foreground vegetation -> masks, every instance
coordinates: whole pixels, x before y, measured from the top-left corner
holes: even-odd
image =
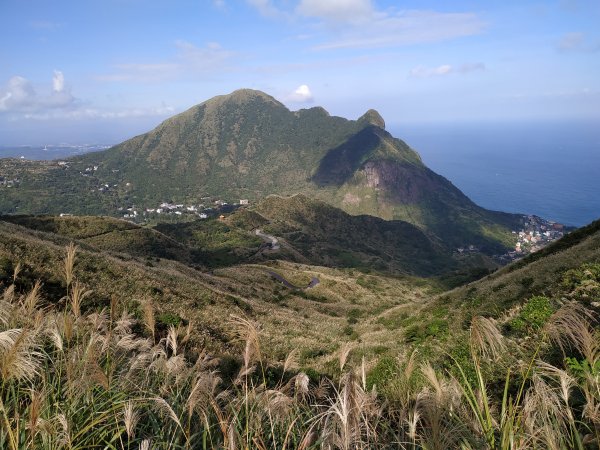
[[[384,359],[377,364],[351,357],[352,346],[341,347],[336,373],[329,377],[297,369],[298,352],[292,351],[283,362],[267,360],[261,351],[259,327],[252,321],[236,315],[229,318],[230,333],[237,338],[238,357],[219,357],[192,343],[191,336],[201,324],[159,325],[152,302],[140,301],[140,307],[130,311],[128,302],[113,296],[108,308],[87,307],[86,301],[91,295],[75,272],[76,247],[67,246],[63,269],[65,296],[53,304],[41,297],[40,283],[21,293],[18,289],[20,266],[15,267],[12,283],[5,287],[0,303],[0,447],[12,449],[39,448],[233,448],[286,449],[299,448],[418,448],[437,449],[460,448],[597,448],[600,435],[600,338],[593,313],[576,300],[583,290],[590,308],[597,300],[600,268],[590,264],[565,276],[573,300],[531,300],[510,319],[522,332],[523,339],[505,339],[498,329],[498,321],[477,315],[470,320],[469,337],[464,357],[450,353],[445,367],[413,351],[389,364]]]

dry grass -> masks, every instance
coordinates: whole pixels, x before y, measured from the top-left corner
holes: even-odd
[[[515,344],[503,338],[494,319],[478,316],[471,320],[469,360],[451,363],[457,370],[445,370],[416,352],[405,351],[385,391],[367,386],[369,360],[375,357],[364,348],[384,337],[398,341],[398,330],[377,330],[373,315],[396,309],[402,304],[409,304],[412,291],[405,281],[386,281],[369,276],[374,286],[365,287],[338,271],[283,263],[278,268],[290,272],[321,274],[320,296],[362,288],[369,298],[329,305],[291,293],[284,308],[251,296],[249,291],[226,279],[242,272],[251,278],[261,269],[241,268],[226,270],[227,277],[196,276],[208,286],[232,292],[248,301],[249,311],[215,305],[193,316],[178,310],[189,323],[158,327],[156,312],[149,298],[135,317],[128,307],[139,303],[113,297],[105,308],[87,303],[95,295],[89,292],[84,273],[77,272],[79,253],[71,247],[63,264],[72,268],[68,282],[65,269],[66,302],[53,305],[42,296],[39,283],[22,293],[14,283],[5,288],[0,301],[0,448],[107,448],[130,449],[146,448],[369,449],[400,448],[412,449],[491,448],[594,448],[600,435],[599,336],[588,311],[571,303],[558,310],[528,345],[548,350],[553,344],[574,358],[565,365],[542,361],[546,353],[538,351],[506,374],[506,388],[499,394],[492,369],[514,365],[523,354],[513,355]],[[213,349],[193,337],[201,328],[216,322],[239,342],[230,344],[232,363],[214,356]],[[322,356],[325,365],[336,368],[331,379],[301,372],[303,348],[329,340],[328,353]],[[340,327],[349,323],[345,313],[353,308],[368,317],[356,327],[362,340],[341,345]],[[185,282],[196,278],[173,269],[174,281],[170,287],[187,303]],[[404,296],[395,303],[391,301],[396,287]],[[403,342],[395,342],[390,352],[403,347]]]
[[[152,448],[362,449],[393,448],[417,449],[488,448],[579,448],[597,439],[599,390],[597,371],[576,375],[541,360],[535,363],[523,396],[518,400],[497,399],[488,395],[480,366],[508,356],[493,321],[475,317],[471,329],[471,349],[482,383],[454,378],[424,361],[417,371],[417,353],[411,353],[398,377],[396,398],[403,401],[389,403],[374,390],[367,390],[365,361],[354,367],[348,357],[354,346],[346,345],[339,352],[340,379],[311,381],[305,373],[296,371],[296,352],[292,352],[281,366],[267,361],[261,350],[261,329],[251,320],[234,315],[228,324],[242,342],[241,369],[234,383],[225,381],[217,369],[221,362],[205,353],[191,355],[189,344],[190,328],[171,326],[157,345],[152,335],[154,328],[146,326],[144,334],[134,334],[137,323],[126,311],[84,311],[71,305],[65,310],[46,309],[43,319],[31,320],[23,311],[36,316],[41,301],[32,302],[32,292],[4,295],[0,333],[1,386],[0,397],[0,445],[12,449],[39,448],[84,448],[105,447],[125,449]],[[552,327],[583,354],[593,347],[588,340],[598,338],[590,328],[586,333],[581,316],[574,322],[577,309],[557,313]],[[582,411],[572,407],[575,391],[587,398]],[[559,328],[566,323],[580,323],[581,330]],[[282,371],[276,380],[269,375],[275,369]],[[416,376],[421,383],[409,382]]]

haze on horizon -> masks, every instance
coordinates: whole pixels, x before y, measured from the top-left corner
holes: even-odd
[[[164,1],[120,0],[60,2],[5,0],[0,5],[3,24],[0,34],[0,145],[41,144],[52,142],[116,142],[146,131],[166,118],[214,96],[245,87],[265,91],[294,110],[319,105],[336,115],[355,119],[371,107],[379,110],[389,125],[463,121],[600,121],[600,3],[592,0],[520,1],[491,2],[463,1],[313,0],[240,0]]]

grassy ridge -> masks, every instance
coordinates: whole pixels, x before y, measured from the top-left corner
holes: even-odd
[[[88,300],[88,306],[107,307],[114,296],[134,311],[139,309],[138,301],[152,300],[158,313],[201,325],[193,339],[218,352],[227,352],[230,344],[223,319],[234,313],[260,321],[265,332],[265,341],[271,355],[280,357],[296,347],[302,352],[302,362],[312,367],[328,368],[336,358],[340,338],[351,336],[363,342],[365,354],[381,352],[381,343],[376,339],[371,339],[370,334],[378,325],[370,322],[352,323],[351,317],[372,317],[388,309],[404,304],[408,308],[425,297],[430,285],[414,278],[390,278],[353,271],[282,262],[225,267],[208,272],[193,269],[179,261],[122,253],[112,253],[88,245],[85,240],[74,240],[80,248],[77,266],[80,281],[93,291]],[[50,302],[58,303],[64,294],[65,286],[62,280],[61,263],[63,248],[71,239],[67,237],[29,229],[0,221],[0,283],[10,284],[13,269],[20,263],[21,270],[19,288],[25,290],[31,288],[38,279],[43,281],[41,292]],[[273,269],[298,285],[306,285],[314,275],[320,279],[320,284],[308,291],[295,291],[284,287],[267,274]],[[394,352],[403,345],[394,338],[395,331],[389,330],[387,351]],[[314,323],[326,324],[325,329],[315,329]]]
[[[423,276],[441,273],[457,267],[456,261],[451,258],[450,251],[442,246],[436,239],[426,235],[418,228],[408,223],[399,221],[387,221],[371,216],[352,216],[323,202],[312,200],[302,194],[287,198],[272,195],[253,208],[270,222],[263,227],[266,232],[281,237],[314,264],[342,267],[352,267],[392,273],[410,273]]]

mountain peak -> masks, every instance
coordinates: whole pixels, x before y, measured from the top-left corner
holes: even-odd
[[[385,122],[382,116],[374,109],[370,109],[358,119],[358,121],[370,124],[376,126],[380,128],[385,129]]]
[[[283,106],[281,103],[271,96],[261,91],[247,88],[243,88],[234,91],[229,94],[217,96],[204,102],[206,104],[223,104],[227,103],[232,104],[245,104],[256,100],[260,100],[264,102],[271,103],[278,106]]]

